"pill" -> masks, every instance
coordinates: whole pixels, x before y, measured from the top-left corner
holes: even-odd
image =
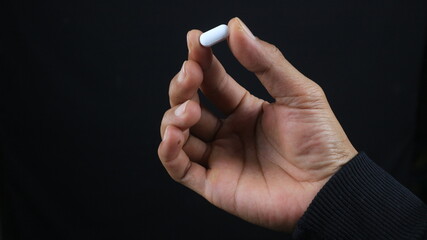
[[[201,34],[200,38],[199,40],[201,45],[206,47],[210,47],[216,44],[221,41],[225,40],[227,37],[229,33],[228,26],[224,24],[222,24],[212,29]]]

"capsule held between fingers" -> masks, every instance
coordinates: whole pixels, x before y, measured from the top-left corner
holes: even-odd
[[[199,40],[201,45],[205,47],[210,47],[224,40],[228,37],[229,33],[228,25],[222,24],[212,29],[201,34]]]

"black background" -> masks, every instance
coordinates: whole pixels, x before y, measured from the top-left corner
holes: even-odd
[[[211,239],[283,239],[289,236],[249,224],[214,207],[194,193],[170,179],[157,157],[157,147],[160,141],[159,126],[163,113],[168,107],[167,95],[169,82],[186,58],[186,32],[193,28],[207,30],[238,16],[246,23],[255,35],[276,45],[298,69],[323,87],[335,113],[356,149],[364,151],[381,166],[425,200],[420,182],[426,180],[422,152],[426,149],[424,120],[425,104],[425,56],[427,16],[426,2],[421,0],[405,1],[388,0],[366,1],[160,1],[113,0],[97,1],[30,1],[4,0],[0,7],[2,12],[0,109],[2,212],[2,227],[4,239]],[[255,77],[242,68],[230,53],[225,42],[214,47],[214,51],[230,74],[255,95],[271,100]]]

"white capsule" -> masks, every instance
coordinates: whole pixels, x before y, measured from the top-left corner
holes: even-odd
[[[229,33],[228,26],[224,24],[222,24],[212,29],[201,34],[201,35],[199,40],[201,45],[206,47],[210,47],[216,44],[221,41],[225,40],[228,36]]]

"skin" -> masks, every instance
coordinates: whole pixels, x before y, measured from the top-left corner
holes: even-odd
[[[187,33],[188,57],[182,68],[170,82],[169,95],[171,108],[165,112],[160,129],[162,140],[158,149],[159,158],[171,177],[176,181],[195,191],[216,206],[249,222],[272,229],[282,231],[291,231],[316,195],[334,173],[357,154],[332,111],[322,89],[315,83],[296,70],[283,56],[276,47],[253,36],[247,27],[237,18],[232,18],[228,24],[230,32],[228,43],[233,54],[242,65],[256,75],[275,101],[271,104],[252,95],[229,76],[209,48],[202,47],[198,41],[201,31],[193,30]],[[227,118],[221,120],[200,104],[198,93],[199,89]]]

